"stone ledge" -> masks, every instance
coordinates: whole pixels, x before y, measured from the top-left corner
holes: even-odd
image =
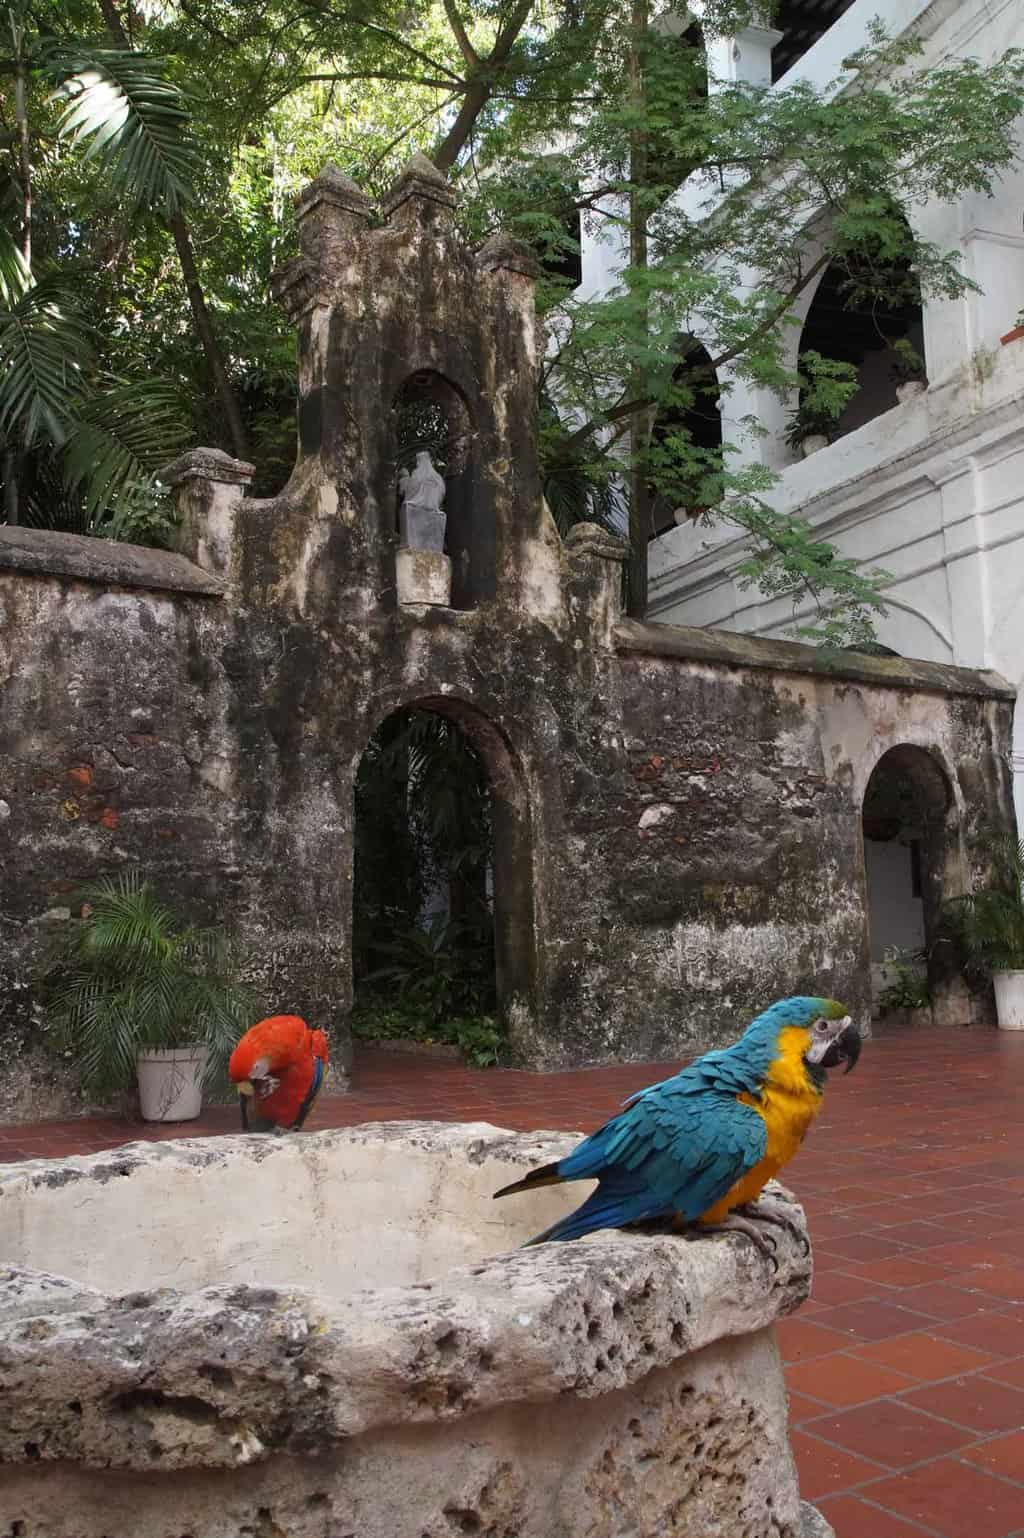
[[[148,589],[208,597],[222,597],[226,585],[178,553],[97,538],[16,526],[0,528],[0,570],[82,581],[98,585]]]
[[[1017,697],[1015,688],[994,671],[972,669],[902,657],[875,657],[847,651],[827,653],[804,643],[773,640],[728,631],[624,620],[616,626],[613,638],[616,652],[721,664],[738,668],[755,668],[857,682],[878,687],[1012,701]]]
[[[282,1453],[324,1452],[366,1432],[448,1422],[513,1405],[554,1403],[612,1395],[717,1343],[754,1335],[797,1308],[810,1290],[811,1258],[789,1234],[773,1228],[779,1268],[774,1271],[745,1236],[711,1236],[692,1243],[678,1236],[613,1234],[501,1254],[424,1281],[328,1294],[299,1287],[226,1283],[186,1290],[157,1285],[120,1296],[17,1264],[0,1268],[0,1462],[70,1459],[85,1467],[133,1469],[235,1468]],[[298,1157],[318,1166],[344,1145],[421,1150],[429,1162],[456,1159],[482,1170],[482,1185],[493,1191],[492,1170],[533,1164],[576,1143],[564,1134],[515,1135],[490,1126],[407,1123],[308,1135],[301,1139],[222,1138],[133,1146],[94,1157],[33,1163],[4,1169],[4,1205],[28,1185],[72,1182],[70,1201],[83,1202],[80,1182],[128,1176],[145,1166],[187,1165],[194,1175],[224,1160],[265,1186],[273,1164]],[[790,1196],[775,1188],[801,1226],[803,1214]]]

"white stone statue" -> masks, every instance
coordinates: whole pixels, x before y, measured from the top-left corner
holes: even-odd
[[[443,551],[446,522],[446,516],[441,507],[446,489],[444,479],[433,466],[429,452],[422,450],[417,452],[415,466],[411,472],[404,469],[399,474],[399,491],[403,500],[399,516],[401,547],[439,552]]]

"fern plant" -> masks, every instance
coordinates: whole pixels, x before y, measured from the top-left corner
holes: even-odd
[[[994,972],[1024,970],[1024,840],[1006,834],[987,843],[993,876],[990,885],[947,903],[944,916],[946,928],[960,952],[963,965],[973,971],[988,975]]]
[[[237,979],[230,946],[223,932],[186,923],[161,902],[151,884],[134,872],[100,880],[80,893],[82,919],[58,940],[44,967],[44,984],[61,1048],[75,1059],[85,1090],[101,1096],[120,1094],[134,1087],[139,1052],[193,1047],[206,1049],[205,1083],[209,1086],[221,1077],[229,1051],[255,1015],[253,996]]]

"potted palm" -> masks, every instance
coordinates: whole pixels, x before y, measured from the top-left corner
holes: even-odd
[[[1007,833],[989,844],[993,877],[988,885],[947,904],[946,917],[966,969],[992,978],[995,993],[997,1021],[1002,1029],[1024,1030],[1024,841]]]
[[[807,457],[830,444],[837,420],[836,411],[814,401],[804,400],[790,415],[785,440],[789,447],[802,453],[803,457]]]
[[[85,1089],[103,1099],[125,1094],[137,1086],[144,1120],[174,1122],[193,1119],[201,1113],[203,1089],[221,1075],[229,1051],[254,1016],[252,998],[234,975],[229,945],[222,932],[186,923],[163,905],[150,883],[134,873],[124,873],[89,886],[80,896],[80,916],[47,958],[44,981],[61,1046],[76,1062]]]

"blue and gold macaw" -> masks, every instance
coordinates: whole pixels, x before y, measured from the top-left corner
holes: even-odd
[[[848,1073],[859,1057],[862,1039],[843,1005],[831,999],[800,996],[779,1001],[757,1017],[734,1046],[705,1054],[673,1077],[640,1091],[624,1103],[624,1109],[563,1159],[540,1168],[496,1193],[498,1197],[550,1184],[576,1180],[598,1180],[598,1187],[578,1209],[527,1242],[575,1239],[597,1230],[663,1219],[696,1232],[742,1231],[767,1255],[765,1237],[742,1212],[798,1150],[821,1105],[828,1069],[846,1061]],[[756,1216],[790,1229],[792,1223],[762,1206]]]

